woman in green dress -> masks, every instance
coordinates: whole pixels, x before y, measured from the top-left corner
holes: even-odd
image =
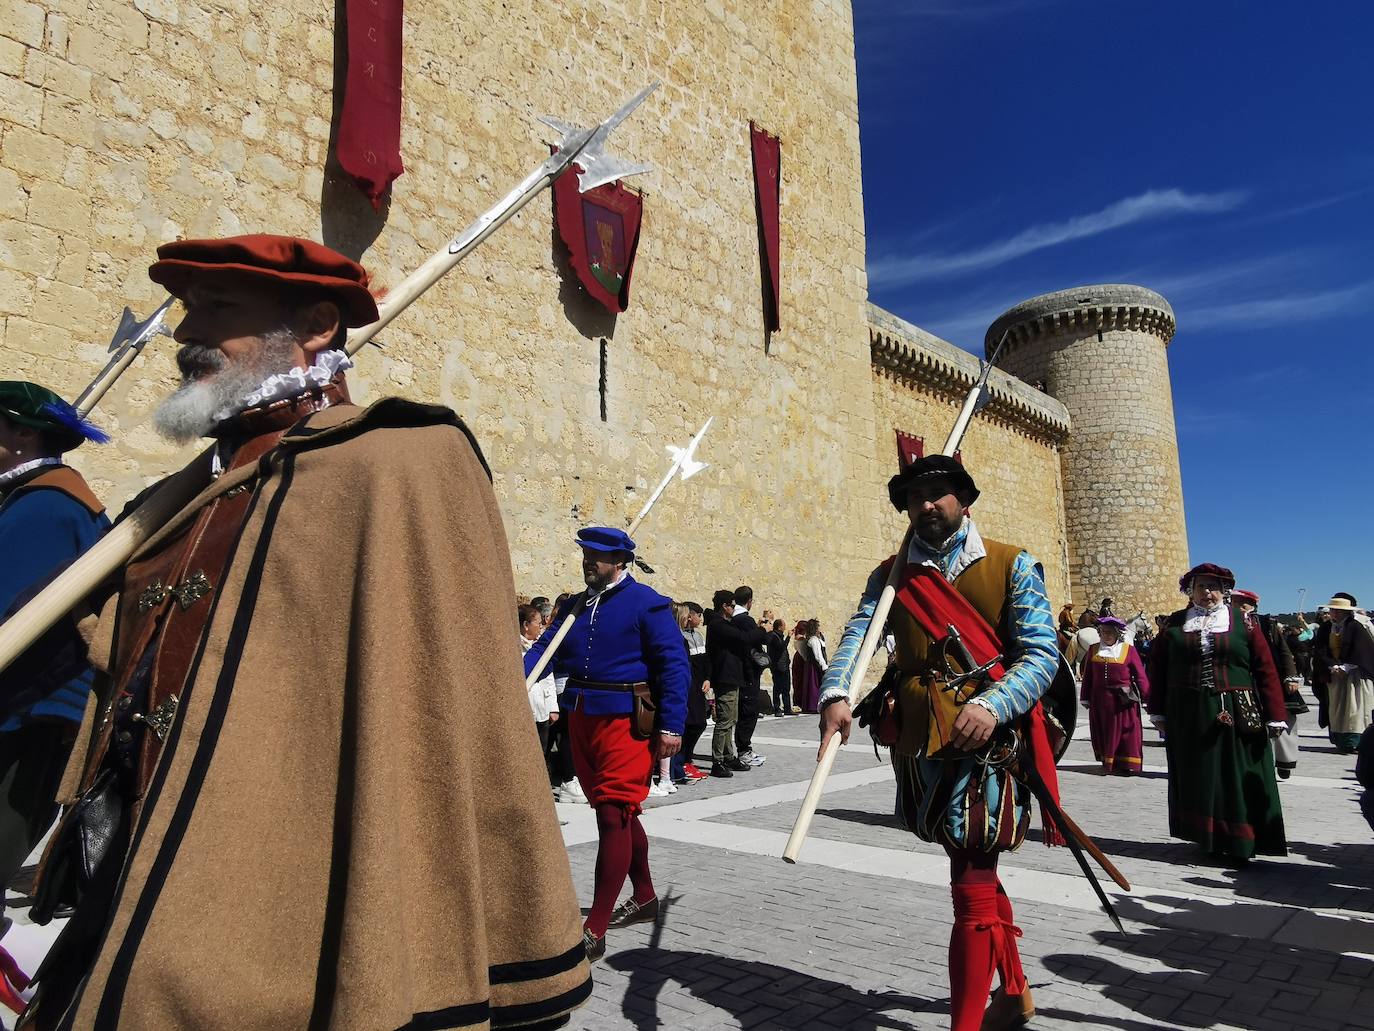
[[[1169,822],[1171,835],[1199,843],[1208,853],[1243,862],[1257,855],[1286,855],[1287,849],[1270,741],[1287,727],[1283,693],[1268,646],[1258,625],[1246,619],[1240,607],[1230,605],[1228,594],[1236,583],[1230,569],[1205,562],[1186,573],[1179,583],[1191,604],[1170,616],[1152,648],[1149,665],[1150,692],[1148,710],[1152,721],[1165,737],[1169,776]]]

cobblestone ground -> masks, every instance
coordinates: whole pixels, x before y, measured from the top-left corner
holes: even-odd
[[[648,803],[645,821],[658,893],[669,902],[659,923],[612,931],[591,1001],[574,1016],[572,1027],[585,1030],[714,1029],[945,1029],[949,1018],[945,955],[951,917],[944,855],[894,826],[892,773],[861,730],[840,754],[798,866],[778,859],[815,762],[815,717],[763,718],[754,739],[767,764],[728,780],[707,780]],[[1207,862],[1193,845],[1167,838],[1163,747],[1148,741],[1145,776],[1133,779],[1100,777],[1085,739],[1074,742],[1059,769],[1064,806],[1115,860],[1135,889],[1129,894],[1108,887],[1127,933],[1114,931],[1066,849],[1044,849],[1035,830],[1021,850],[1002,859],[1001,875],[1015,905],[1024,965],[1039,1007],[1033,1028],[1321,1030],[1374,1027],[1374,834],[1363,815],[1351,757],[1336,755],[1310,714],[1299,727],[1303,750],[1297,775],[1281,785],[1291,855],[1234,869]],[[594,820],[588,807],[559,805],[559,814],[583,905],[589,905],[596,845]],[[16,928],[5,940],[26,969],[35,968],[56,928],[29,925],[23,899],[10,898]]]
[[[840,755],[798,866],[778,859],[815,761],[815,718],[763,718],[754,745],[769,758],[757,771],[685,787],[669,798],[650,799],[645,821],[658,893],[672,900],[659,923],[611,931],[606,958],[595,966],[596,994],[572,1021],[582,1029],[938,1029],[948,1027],[945,957],[951,916],[944,854],[894,826],[892,773],[859,732]],[[1000,866],[1024,936],[1019,943],[1038,1008],[1034,1028],[1189,1029],[1374,1029],[1374,835],[1362,816],[1352,757],[1336,755],[1310,714],[1299,727],[1303,752],[1297,774],[1281,787],[1291,855],[1234,869],[1207,862],[1193,845],[1168,838],[1163,750],[1149,730],[1145,775],[1132,780],[1099,776],[1086,740],[1075,740],[1059,769],[1065,809],[1113,856],[1135,890],[1128,894],[1107,883],[1127,933],[1117,933],[1099,908],[1068,851],[1030,840]],[[596,830],[586,807],[558,806],[583,906],[590,904]]]

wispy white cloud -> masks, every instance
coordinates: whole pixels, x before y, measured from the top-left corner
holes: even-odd
[[[1180,331],[1185,332],[1223,328],[1239,325],[1270,328],[1274,324],[1295,324],[1342,316],[1368,309],[1374,304],[1374,279],[1340,288],[1318,291],[1292,293],[1195,307],[1175,305]]]
[[[1100,210],[1058,222],[1033,225],[1007,239],[960,252],[879,258],[868,263],[868,275],[871,286],[889,287],[948,277],[993,267],[1037,251],[1138,223],[1181,215],[1227,212],[1245,202],[1246,194],[1241,191],[1191,193],[1178,189],[1149,191],[1113,202]]]

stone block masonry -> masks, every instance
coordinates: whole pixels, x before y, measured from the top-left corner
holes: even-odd
[[[1136,612],[1165,613],[1180,607],[1177,579],[1190,566],[1166,347],[1176,329],[1173,311],[1163,297],[1142,287],[1104,284],[1057,292],[1028,300],[1000,316],[986,334],[989,342],[1010,331],[1003,366],[1023,379],[1044,382],[1047,392],[1067,406],[1074,428],[1062,451],[1064,499],[1069,534],[1070,572],[1078,605],[1095,605],[1105,596],[1113,597],[1117,614],[1128,618]]]
[[[500,196],[548,152],[541,112],[589,125],[653,78],[664,84],[614,136],[616,152],[653,163],[653,175],[629,181],[647,194],[630,310],[612,320],[584,297],[553,234],[549,195],[536,201],[388,330],[351,376],[354,398],[364,403],[391,393],[452,405],[472,426],[495,473],[520,588],[549,595],[581,583],[571,535],[590,521],[624,525],[666,469],[665,444],[685,442],[709,414],[717,419],[701,450],[712,469],[671,492],[640,534],[655,586],[675,596],[706,599],[713,588],[751,581],[772,609],[837,625],[883,547],[877,515],[884,471],[874,455],[854,57],[850,6],[837,0],[687,4],[656,0],[543,3],[536,0],[468,0],[406,9],[402,154],[407,168],[380,218],[328,161],[335,84],[335,6],[292,0],[261,6],[229,0],[0,0],[0,306],[6,374],[32,377],[74,397],[104,361],[104,346],[124,304],[144,314],[162,299],[144,274],[158,243],[179,237],[272,231],[314,237],[362,259],[382,287],[397,282]],[[150,432],[150,409],[176,382],[170,342],[160,341],[115,389],[97,414],[118,444],[75,456],[114,509],[144,485],[187,459]],[[765,345],[748,129],[751,118],[783,139],[782,231],[784,328]]]
[[[971,356],[868,307],[851,5],[840,0],[673,2],[669,0],[465,0],[406,9],[401,176],[380,216],[329,159],[335,110],[335,6],[296,0],[0,0],[0,340],[5,375],[36,379],[73,398],[103,364],[107,339],[125,304],[144,315],[163,299],[145,275],[159,243],[178,238],[270,231],[316,238],[363,261],[379,287],[396,284],[547,154],[541,112],[589,125],[654,78],[663,85],[614,136],[616,152],[654,164],[654,174],[629,181],[646,196],[630,309],[612,319],[584,296],[553,230],[549,195],[542,196],[388,329],[349,377],[359,403],[394,394],[451,405],[469,422],[493,467],[520,590],[551,595],[581,584],[572,533],[587,523],[626,524],[666,469],[665,444],[683,444],[709,414],[717,418],[700,451],[712,468],[671,492],[639,534],[654,586],[675,597],[706,600],[714,588],[751,582],[762,604],[791,619],[817,616],[832,632],[848,615],[868,572],[901,537],[883,485],[895,467],[895,427],[941,443],[977,366]],[[1055,602],[1068,592],[1075,525],[1091,529],[1083,502],[1069,506],[1069,413],[1025,384],[997,379],[998,401],[975,422],[964,451],[985,489],[978,513],[991,534],[1026,544],[1045,564]],[[171,343],[156,342],[96,413],[117,443],[74,456],[112,509],[189,458],[152,433],[149,412],[177,381]],[[765,334],[748,133],[750,119],[782,138],[782,331]]]

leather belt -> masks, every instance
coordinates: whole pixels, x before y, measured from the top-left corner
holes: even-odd
[[[569,677],[566,686],[586,690],[631,692],[647,687],[647,682],[625,683],[614,683],[598,682]]]

